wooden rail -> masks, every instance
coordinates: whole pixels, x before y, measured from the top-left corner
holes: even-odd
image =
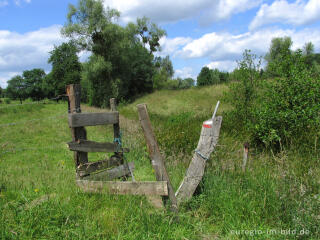
[[[69,114],[69,119],[68,117],[70,127],[76,127],[93,126],[110,124],[114,124],[119,122],[119,113],[117,112],[107,112],[103,113],[87,113],[73,114]]]
[[[144,195],[156,195],[167,196],[168,194],[167,181],[160,181],[138,182],[132,182],[110,181],[95,181],[81,180],[77,180],[76,183],[83,191],[87,192],[98,193],[121,194]]]
[[[107,143],[109,142],[102,143],[91,141],[85,140],[81,140],[81,139],[76,142],[71,142],[67,143],[71,151],[91,152],[129,152],[129,149],[127,148],[118,148],[118,145],[115,143]]]

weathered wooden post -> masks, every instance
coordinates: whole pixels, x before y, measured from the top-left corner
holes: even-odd
[[[204,174],[206,162],[209,160],[211,154],[215,148],[217,144],[219,136],[222,119],[222,116],[214,117],[217,110],[218,104],[217,105],[214,115],[213,113],[213,118],[207,121],[203,122],[202,128],[199,141],[196,149],[188,169],[185,176],[176,193],[178,204],[191,198],[200,182]]]
[[[138,105],[137,106],[138,110],[139,118],[144,134],[146,142],[148,147],[148,151],[151,159],[151,163],[153,168],[155,172],[157,181],[167,181],[168,189],[168,194],[171,204],[171,209],[176,212],[178,211],[177,200],[166,169],[164,161],[160,153],[159,149],[158,144],[153,131],[148,113],[146,104],[140,104]]]
[[[117,123],[113,124],[114,136],[114,143],[118,145],[117,146],[121,147],[122,142],[121,144],[120,126],[118,121]],[[116,152],[115,151],[114,156],[113,155],[110,159],[110,163],[113,164],[123,164],[123,153],[121,152]],[[111,98],[110,101],[110,107],[112,112],[116,112],[117,111],[116,100],[115,98]]]
[[[81,88],[80,84],[71,84],[66,87],[66,90],[68,98],[68,110],[69,114],[74,114],[81,113],[80,103],[81,99]],[[82,140],[86,140],[87,136],[85,128],[81,126],[82,127],[71,127],[72,140],[75,142]],[[74,154],[74,160],[76,169],[81,164],[89,163],[88,162],[88,154],[87,152],[75,151]],[[78,177],[78,172],[77,175]]]
[[[248,159],[249,147],[249,143],[247,142],[245,143],[244,143],[243,158],[242,171],[244,172],[246,171],[246,167]]]

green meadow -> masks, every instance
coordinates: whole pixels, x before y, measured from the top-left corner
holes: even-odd
[[[228,86],[223,84],[204,88],[193,88],[186,90],[162,90],[144,96],[129,104],[119,104],[120,122],[124,147],[130,148],[130,153],[126,154],[126,159],[135,163],[135,179],[141,181],[155,179],[139,122],[136,104],[146,103],[154,130],[174,188],[177,189],[189,164],[198,141],[202,122],[210,118],[217,101],[221,100],[218,115],[222,115],[223,119],[218,146],[208,162],[204,178],[192,199],[180,206],[179,213],[175,214],[166,209],[155,209],[144,196],[129,196],[93,194],[84,193],[75,186],[75,172],[72,152],[68,150],[66,143],[72,140],[67,120],[67,103],[48,101],[32,104],[20,105],[16,102],[7,103],[3,100],[0,107],[0,239],[7,239],[320,239],[320,157],[317,143],[307,148],[300,148],[293,146],[276,153],[266,149],[250,148],[249,162],[245,173],[241,171],[243,144],[248,138],[245,133],[234,128],[234,123],[229,120],[228,113],[232,107],[224,102],[224,92],[228,91]],[[87,127],[88,139],[98,141],[113,141],[112,126]],[[106,157],[103,153],[89,153],[89,161],[97,161]],[[109,111],[82,105],[82,112]]]

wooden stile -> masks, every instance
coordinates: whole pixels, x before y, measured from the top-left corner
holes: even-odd
[[[68,121],[69,119],[69,126],[72,127],[94,126],[100,125],[113,124],[120,122],[119,121],[119,113],[117,112],[105,112],[103,113],[89,113],[73,114],[69,114]]]
[[[204,122],[202,128],[200,138],[196,149],[188,169],[184,178],[181,184],[176,193],[178,204],[191,198],[199,184],[204,174],[205,166],[208,159],[209,159],[212,152],[215,148],[217,144],[222,120],[222,116],[218,116],[213,119],[211,124],[207,124],[208,121]]]
[[[72,133],[72,141],[68,143],[69,149],[75,152],[74,155],[77,174],[77,178],[76,182],[79,187],[86,192],[94,192],[116,194],[122,194],[145,195],[152,199],[152,203],[158,206],[163,204],[161,200],[161,196],[169,196],[172,210],[177,211],[177,202],[162,158],[155,138],[153,132],[147,110],[145,105],[138,105],[139,117],[146,139],[151,159],[151,162],[156,174],[157,182],[135,182],[132,172],[134,168],[134,162],[124,163],[124,152],[129,152],[128,148],[122,148],[121,137],[119,122],[119,112],[117,112],[115,99],[110,99],[110,104],[112,112],[102,113],[81,113],[80,104],[80,85],[68,85],[67,89],[69,112],[68,122]],[[114,134],[114,143],[105,142],[101,143],[87,140],[87,136],[84,126],[106,125],[107,124],[113,124]],[[103,160],[95,162],[88,162],[88,152],[115,152],[108,160]],[[117,181],[110,181],[131,174],[133,181],[129,182]]]
[[[146,104],[140,104],[138,105],[137,105],[139,117],[140,122],[144,133],[145,139],[147,143],[149,155],[150,155],[151,161],[152,166],[155,172],[157,181],[166,181],[168,184],[168,194],[170,201],[171,205],[171,209],[176,212],[178,211],[177,202],[177,200],[175,194],[165,167],[164,161],[160,153],[158,145],[153,131],[148,113]]]
[[[87,192],[98,193],[121,194],[144,195],[156,195],[167,196],[168,194],[167,181],[133,182],[111,181],[95,181],[81,180],[77,180],[76,183],[83,191]]]

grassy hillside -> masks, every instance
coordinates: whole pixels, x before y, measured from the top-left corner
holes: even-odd
[[[319,156],[311,148],[304,151],[285,150],[278,154],[252,149],[247,173],[242,173],[240,169],[242,158],[242,146],[246,136],[232,128],[232,124],[225,115],[232,107],[222,102],[218,114],[224,116],[218,147],[208,163],[205,177],[196,195],[187,203],[182,206],[177,218],[169,212],[154,209],[142,196],[128,196],[85,194],[78,190],[74,183],[75,172],[72,153],[67,149],[66,142],[70,141],[71,135],[67,123],[67,103],[34,104],[10,107],[6,104],[0,104],[0,233],[1,239],[248,239],[320,239],[320,198],[319,191],[320,179]],[[150,180],[154,179],[142,133],[138,121],[136,105],[143,102],[147,103],[149,112],[161,149],[166,159],[168,171],[175,189],[182,179],[198,140],[202,122],[211,116],[216,101],[222,98],[223,94],[228,88],[225,84],[206,88],[172,91],[161,91],[142,97],[132,104],[120,106],[121,122],[124,145],[132,150],[126,156],[129,161],[135,161],[135,176],[137,180]],[[99,141],[112,140],[111,127],[88,127],[88,139]],[[89,154],[89,159],[93,161],[103,159],[105,154]],[[99,109],[82,106],[83,112],[102,111]],[[293,232],[284,231],[289,229],[297,231]]]

